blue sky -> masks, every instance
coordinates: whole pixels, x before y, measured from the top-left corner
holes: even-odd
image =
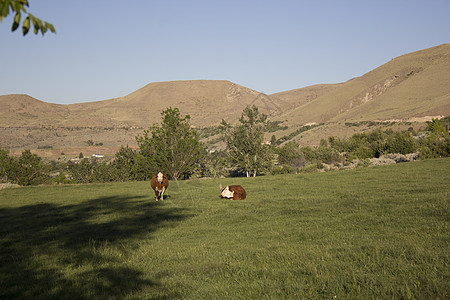
[[[400,55],[450,42],[450,0],[378,0],[366,1],[328,0],[302,1],[272,0],[229,0],[225,1],[205,0],[120,1],[116,0],[29,0],[28,12],[55,25],[57,34],[35,35],[32,31],[24,38],[19,31],[11,32],[12,16],[4,19],[0,26],[0,95],[21,93],[29,95],[43,101],[64,104],[103,100],[124,96],[152,82],[201,79],[226,80],[268,94],[304,87],[315,84],[343,82],[351,78],[360,76]]]

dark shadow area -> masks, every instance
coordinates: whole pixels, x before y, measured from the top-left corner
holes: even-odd
[[[53,204],[39,204],[14,208],[0,208],[0,299],[120,299],[143,290],[154,289],[170,298],[180,296],[166,294],[156,280],[146,278],[142,272],[126,265],[126,261],[118,256],[126,256],[130,249],[138,247],[137,241],[148,238],[154,232],[160,228],[177,225],[182,220],[190,216],[181,208],[167,208],[155,202],[149,202],[147,197],[117,196],[113,197],[104,197],[73,205],[60,206]]]

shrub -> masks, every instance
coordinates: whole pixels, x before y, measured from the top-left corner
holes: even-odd
[[[406,131],[396,132],[391,131],[386,140],[386,147],[387,153],[398,153],[403,154],[414,153],[417,149],[417,143],[410,131]]]
[[[330,147],[340,152],[344,152],[348,153],[349,157],[353,159],[358,158],[360,159],[377,158],[385,154],[394,153],[406,154],[415,152],[418,146],[416,141],[410,131],[405,131],[397,132],[390,129],[383,131],[380,128],[369,133],[364,133],[354,134],[352,137],[339,139],[334,137],[329,139]]]
[[[422,159],[433,158],[446,157],[450,156],[450,139],[448,136],[445,138],[441,138],[434,136],[435,137],[422,139],[420,143],[419,154],[419,158]]]
[[[318,168],[318,167],[317,163],[312,163],[314,164],[310,164],[300,169],[299,171],[303,173],[307,173],[316,172]]]
[[[22,154],[17,160],[13,159],[12,167],[11,172],[11,178],[14,183],[18,183],[20,185],[36,185],[44,183],[49,177],[48,173],[49,169],[49,165],[46,165],[38,155],[32,154],[30,150],[24,150]]]

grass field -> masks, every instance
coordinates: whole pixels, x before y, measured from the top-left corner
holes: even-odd
[[[450,299],[449,241],[449,206],[450,158],[335,172],[244,178],[234,178],[171,182],[165,200],[156,203],[148,182],[28,187],[0,190],[0,298],[45,299],[172,299],[176,298],[193,299]],[[241,184],[247,190],[248,198],[242,202],[219,199],[219,184]]]

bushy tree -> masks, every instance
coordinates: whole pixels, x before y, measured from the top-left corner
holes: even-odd
[[[398,153],[403,154],[414,153],[417,149],[418,145],[415,139],[412,135],[410,131],[398,131],[378,129],[368,133],[361,133],[355,134],[348,138],[342,138],[330,137],[329,139],[330,147],[338,151],[347,153],[350,159],[358,158],[360,159],[377,158],[383,155],[391,153]]]
[[[446,157],[450,156],[450,137],[445,128],[442,124],[439,119],[433,119],[428,125],[426,129],[427,137],[420,141],[420,146],[419,157],[424,158],[431,158]]]
[[[299,144],[293,141],[290,141],[282,146],[275,148],[275,153],[278,154],[278,163],[282,165],[286,169],[288,173],[294,172],[298,172],[299,168],[305,166],[307,161],[303,152],[300,151]]]
[[[203,158],[200,162],[200,167],[198,170],[198,176],[205,177],[218,177],[227,175],[227,157],[225,151],[214,151],[216,152],[209,153],[203,157]]]
[[[339,162],[341,162],[342,158],[340,154],[337,150],[330,147],[329,146],[328,142],[324,139],[323,138],[320,142],[320,146],[315,150],[316,154],[316,160],[323,163],[329,164],[333,164]]]
[[[115,181],[128,181],[136,179],[135,173],[137,160],[136,159],[137,153],[127,145],[125,148],[123,145],[115,155],[114,161],[109,165],[113,168],[115,172]]]
[[[429,138],[433,138],[437,137],[440,138],[444,138],[448,136],[448,134],[445,128],[442,124],[440,120],[436,118],[437,119],[433,118],[431,122],[429,122],[427,126],[426,131],[428,134]]]
[[[71,174],[71,178],[73,182],[80,183],[88,183],[93,182],[93,166],[89,160],[90,159],[84,158],[79,163],[69,166],[69,173]]]
[[[161,113],[162,117],[162,121],[161,125],[155,124],[148,129],[144,131],[143,135],[136,137],[140,152],[148,163],[149,168],[148,172],[153,173],[161,171],[167,174],[172,178],[176,180],[180,178],[187,177],[196,169],[198,164],[205,152],[205,147],[200,141],[198,133],[191,128],[189,115],[182,117],[178,108],[173,108],[169,107]]]
[[[264,143],[264,133],[267,126],[267,115],[259,113],[257,106],[252,106],[244,109],[237,125],[233,127],[223,119],[220,128],[227,146],[227,154],[232,165],[242,170],[248,178],[250,175],[255,176],[258,172],[262,172],[268,169],[270,165],[271,156],[270,147]]]
[[[450,155],[450,137],[445,137],[447,138],[437,139],[438,138],[430,139],[423,139],[420,146],[419,151],[419,157],[422,159],[432,158],[449,157]]]
[[[15,162],[14,158],[9,155],[9,151],[4,149],[0,149],[0,182],[3,181],[8,182],[8,181],[13,179],[12,177],[11,179],[12,172],[15,166]]]
[[[417,151],[418,145],[416,140],[410,131],[395,131],[389,130],[391,131],[385,131],[389,133],[386,139],[386,153],[397,153],[404,154],[413,153]]]
[[[35,185],[44,183],[48,178],[49,165],[46,165],[38,155],[32,154],[30,150],[25,150],[18,159],[14,162],[13,173],[15,172],[14,181],[20,185]]]

